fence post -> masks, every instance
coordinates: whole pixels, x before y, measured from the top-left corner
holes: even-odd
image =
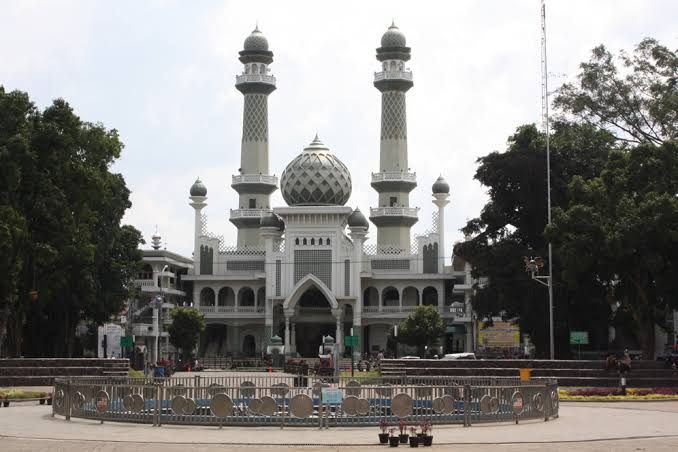
[[[545,389],[542,390],[544,395],[544,404],[543,408],[544,412],[544,420],[545,422],[549,421],[550,415],[551,410],[552,412],[552,401],[550,396],[551,390],[551,386],[550,382],[546,382]]]
[[[467,384],[468,385],[464,385],[464,427],[471,427],[471,386]]]
[[[64,400],[65,419],[70,422],[71,412],[71,397],[70,393],[71,389],[71,383],[70,378],[69,378],[66,383],[66,388]]]
[[[159,427],[161,426],[160,422],[161,398],[160,385],[156,382],[154,382],[155,388],[155,405],[154,422],[154,426]]]

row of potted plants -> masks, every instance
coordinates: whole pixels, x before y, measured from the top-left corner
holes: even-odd
[[[409,442],[410,447],[431,446],[433,441],[432,430],[432,423],[426,420],[417,426],[415,425],[408,426],[403,420],[397,424],[397,428],[382,419],[380,426],[379,440],[381,444],[389,444],[390,447],[397,447],[401,444],[408,444]],[[399,434],[395,433],[399,430]]]

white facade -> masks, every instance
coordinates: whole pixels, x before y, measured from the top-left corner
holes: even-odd
[[[275,87],[275,78],[265,81],[251,75],[259,63],[267,75],[274,57],[265,38],[257,29],[245,42],[245,49],[239,54],[244,66],[235,86],[245,95],[242,147],[243,174],[234,176],[232,187],[238,192],[240,208],[230,212],[230,220],[239,230],[237,246],[227,246],[220,237],[210,234],[203,210],[207,205],[207,188],[198,180],[191,189],[190,204],[195,210],[194,266],[182,280],[192,282],[192,303],[205,314],[208,326],[200,347],[201,356],[254,356],[264,351],[273,335],[282,336],[288,355],[316,356],[322,335],[331,334],[343,349],[343,337],[351,331],[360,338],[360,353],[386,349],[388,331],[419,305],[434,305],[448,324],[449,333],[441,342],[442,352],[472,351],[471,279],[469,266],[461,262],[444,262],[444,208],[449,202],[449,187],[442,177],[432,186],[432,201],[438,208],[428,233],[411,239],[410,228],[418,219],[418,207],[409,207],[409,192],[416,187],[416,174],[407,167],[407,151],[404,94],[412,85],[411,73],[400,64],[409,59],[409,48],[404,47],[404,36],[393,25],[382,40],[377,59],[384,62],[384,71],[377,74],[374,83],[382,93],[382,134],[380,171],[372,175],[372,185],[378,193],[379,205],[369,210],[369,216],[376,228],[377,245],[364,244],[372,229],[360,211],[343,205],[351,193],[351,173],[317,138],[281,172],[281,189],[288,207],[267,206],[270,193],[277,188],[277,179],[268,175],[268,120],[266,108],[254,114],[251,109],[265,106],[266,97]],[[263,96],[258,107],[247,96]],[[391,59],[397,63],[393,71],[389,66]]]

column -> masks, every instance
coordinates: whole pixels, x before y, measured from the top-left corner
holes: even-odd
[[[343,339],[341,339],[341,335],[342,324],[340,315],[339,314],[336,318],[336,344],[338,355],[339,356],[341,356],[341,352],[343,351]]]
[[[286,354],[289,352],[290,344],[290,319],[286,314],[285,316],[285,339],[284,337],[285,342],[285,346]]]
[[[296,353],[296,322],[291,324],[291,333],[290,352]]]

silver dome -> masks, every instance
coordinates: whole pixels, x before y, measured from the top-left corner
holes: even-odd
[[[440,175],[432,186],[432,193],[437,194],[449,194],[450,190],[450,187],[446,180],[441,176]]]
[[[198,178],[192,186],[191,185],[190,192],[190,196],[203,196],[203,197],[207,195],[207,189],[203,182]]]
[[[351,214],[348,218],[348,227],[363,227],[367,229],[369,228],[369,222],[362,213],[357,207]]]
[[[406,47],[406,37],[393,22],[392,24],[384,34],[381,39],[381,47]]]
[[[316,136],[312,143],[299,155],[289,163],[281,175],[280,184],[283,197],[286,203],[291,206],[332,205],[344,205],[349,199],[352,188],[351,176],[347,167],[335,156],[329,150]]]
[[[257,26],[248,37],[244,40],[244,51],[269,51],[269,45],[266,37],[260,31]]]

